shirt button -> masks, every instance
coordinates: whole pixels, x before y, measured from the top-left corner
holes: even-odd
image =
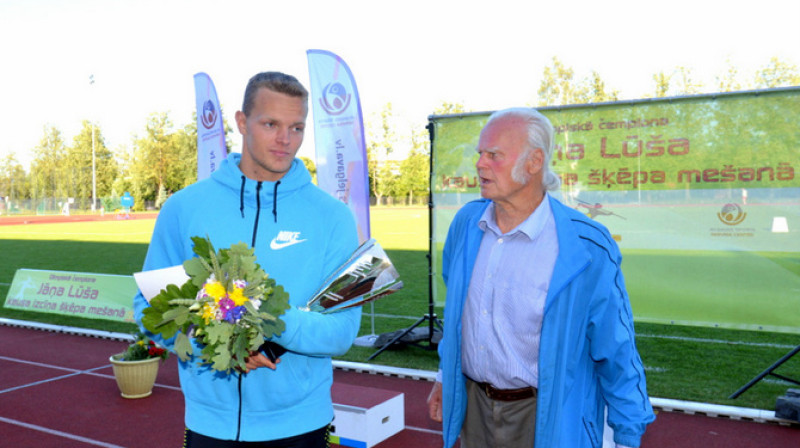
[[[499,244],[502,244],[504,240],[502,239],[504,238],[499,238],[498,241]]]

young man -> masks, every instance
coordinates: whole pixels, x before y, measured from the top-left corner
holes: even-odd
[[[621,254],[604,226],[561,204],[545,192],[559,188],[559,178],[549,169],[553,148],[553,129],[547,118],[531,108],[499,111],[491,116],[479,136],[477,169],[483,199],[468,203],[457,213],[450,227],[443,254],[443,275],[447,288],[444,337],[439,346],[441,382],[436,382],[428,400],[430,417],[443,423],[444,447],[451,448],[460,434],[462,447],[470,448],[495,446],[588,448],[601,446],[605,408],[618,446],[638,447],[646,425],[654,419],[646,390],[644,369],[635,346],[632,315],[620,268]]]
[[[243,138],[241,154],[232,153],[211,176],[176,193],[164,204],[157,221],[144,265],[144,271],[177,265],[193,256],[191,237],[208,235],[217,249],[241,242],[254,246],[258,264],[289,293],[292,307],[282,316],[287,330],[271,339],[288,350],[277,362],[272,362],[262,354],[254,353],[247,361],[248,371],[227,375],[198,364],[197,358],[179,364],[180,381],[185,400],[186,447],[326,447],[328,426],[334,417],[331,397],[332,373],[331,357],[345,353],[358,333],[361,312],[359,308],[328,315],[300,311],[297,307],[305,304],[328,275],[348,258],[358,245],[356,227],[352,214],[346,206],[312,184],[310,175],[301,160],[294,158],[302,142],[308,109],[308,91],[293,77],[273,71],[252,76],[246,88],[242,110],[236,113],[236,124]],[[135,299],[136,318],[139,322],[148,303],[139,293]]]

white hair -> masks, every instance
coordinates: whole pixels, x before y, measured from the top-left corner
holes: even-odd
[[[512,170],[512,179],[518,183],[526,183],[529,179],[524,170],[524,163],[532,157],[534,149],[541,149],[544,155],[542,186],[547,190],[556,190],[560,187],[561,181],[558,175],[551,170],[551,163],[554,150],[554,128],[548,119],[534,108],[523,108],[519,107],[497,111],[490,115],[485,127],[497,120],[504,117],[516,117],[522,119],[527,125],[527,137],[528,144],[517,160]]]

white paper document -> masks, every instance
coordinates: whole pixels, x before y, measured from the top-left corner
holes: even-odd
[[[190,278],[185,272],[183,265],[177,265],[171,267],[155,270],[139,272],[133,274],[136,283],[143,295],[148,302],[169,284],[174,284],[179,287],[185,283]]]

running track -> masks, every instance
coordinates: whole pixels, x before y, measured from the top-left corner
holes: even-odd
[[[0,324],[0,447],[75,448],[104,447],[180,447],[182,443],[183,398],[179,390],[175,357],[171,357],[161,368],[153,395],[145,399],[127,400],[119,395],[108,357],[123,350],[127,343],[117,340],[38,330]],[[719,448],[769,447],[800,447],[800,424],[792,426],[662,411],[655,422],[649,427],[642,444],[644,448],[688,447]],[[401,392],[405,394],[405,430],[375,446],[379,448],[439,447],[441,427],[428,419],[425,401],[431,385],[429,381],[348,370],[336,369],[334,373],[335,382]]]

